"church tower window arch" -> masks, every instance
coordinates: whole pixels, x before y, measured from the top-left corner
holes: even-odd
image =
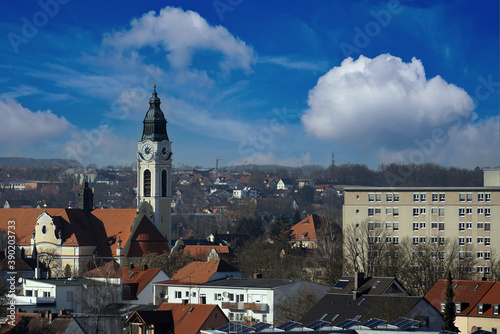
[[[145,169],[143,175],[143,193],[144,197],[150,197],[151,195],[151,172],[149,169]]]

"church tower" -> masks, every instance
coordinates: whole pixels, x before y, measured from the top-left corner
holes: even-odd
[[[143,122],[143,132],[142,137],[138,144],[137,161],[138,165],[137,172],[137,207],[138,211],[142,202],[148,202],[154,210],[154,223],[159,230],[169,240],[169,248],[171,245],[171,199],[172,195],[171,176],[172,157],[171,144],[168,137],[166,127],[167,122],[160,107],[160,100],[157,95],[156,88],[154,84],[154,91],[149,101],[150,106]]]

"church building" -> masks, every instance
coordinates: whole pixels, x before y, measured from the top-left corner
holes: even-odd
[[[169,252],[171,243],[171,179],[172,151],[166,128],[166,120],[161,108],[155,85],[154,91],[149,101],[150,105],[143,122],[143,135],[138,143],[137,160],[137,207],[132,209],[93,209],[93,192],[86,181],[78,195],[79,208],[13,209],[0,209],[0,238],[3,248],[8,245],[8,238],[14,236],[17,252],[25,256],[36,258],[50,266],[52,277],[61,277],[70,272],[72,275],[81,273],[90,261],[96,261],[96,265],[104,261],[115,260],[124,267],[133,263],[138,264],[145,254]]]

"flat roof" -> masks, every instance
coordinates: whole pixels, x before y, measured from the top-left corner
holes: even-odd
[[[265,288],[270,289],[301,281],[298,281],[286,279],[257,279],[235,278],[226,278],[228,279],[223,279],[205,283],[200,285],[205,286],[233,287],[244,288]]]
[[[77,278],[69,280],[66,278],[56,279],[58,278],[48,279],[36,279],[32,278],[34,279],[26,279],[26,281],[30,281],[48,284],[66,286],[73,286],[82,285],[85,279],[81,278]]]

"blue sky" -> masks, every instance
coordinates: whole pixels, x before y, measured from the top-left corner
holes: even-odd
[[[168,122],[167,129],[173,145],[174,165],[189,164],[213,167],[219,157],[223,166],[238,163],[279,164],[298,166],[305,164],[328,164],[334,151],[336,163],[363,163],[375,169],[380,163],[398,162],[415,163],[432,162],[469,168],[499,165],[499,2],[492,0],[479,2],[446,0],[440,1],[258,1],[240,0],[107,2],[68,0],[43,0],[24,2],[0,2],[0,27],[2,34],[0,45],[0,156],[75,158],[83,164],[113,165],[133,163],[154,81]]]

